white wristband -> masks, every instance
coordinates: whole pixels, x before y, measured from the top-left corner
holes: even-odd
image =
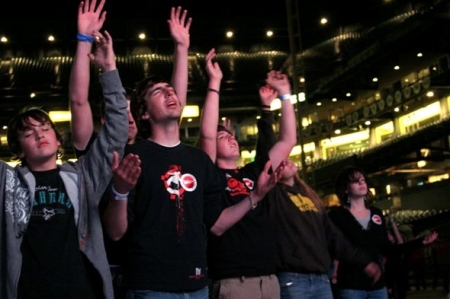
[[[112,194],[113,193],[115,201],[116,200],[128,200],[128,198],[129,192],[122,194],[124,193],[120,193],[116,190],[115,189],[113,184],[111,187]]]
[[[285,94],[280,96],[280,100],[283,101],[290,99],[291,95],[292,94]]]

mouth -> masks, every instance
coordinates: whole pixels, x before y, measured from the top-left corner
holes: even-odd
[[[177,107],[177,101],[173,99],[172,99],[168,101],[167,102],[167,107]]]
[[[48,145],[50,143],[46,142],[41,142],[38,144],[38,148],[44,147]]]

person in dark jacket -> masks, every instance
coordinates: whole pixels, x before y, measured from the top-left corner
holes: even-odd
[[[369,254],[374,262],[381,264],[384,258],[395,258],[395,252],[398,248],[389,241],[385,217],[380,209],[371,205],[372,198],[368,188],[367,177],[363,171],[359,168],[354,166],[348,166],[342,170],[337,176],[335,186],[335,192],[339,199],[341,205],[329,212],[329,216],[333,221],[343,232],[353,245],[363,250]],[[375,283],[364,275],[361,270],[346,262],[341,260],[338,266],[337,279],[340,297],[343,299],[375,298],[379,299],[388,298],[385,274]]]

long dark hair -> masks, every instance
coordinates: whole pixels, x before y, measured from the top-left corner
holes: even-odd
[[[335,185],[335,192],[338,198],[341,205],[348,207],[350,206],[347,190],[350,183],[361,176],[365,179],[367,186],[368,184],[368,178],[366,174],[365,174],[363,170],[355,166],[348,166],[340,171],[336,178]],[[373,200],[373,197],[369,190],[366,196],[365,205],[368,208],[371,204]]]

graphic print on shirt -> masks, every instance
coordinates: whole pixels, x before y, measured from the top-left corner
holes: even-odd
[[[22,180],[19,179],[13,170],[7,169],[6,173],[5,196],[5,208],[6,212],[10,214],[12,219],[13,223],[19,227],[16,230],[17,234],[16,237],[19,238],[25,233],[25,229],[26,225],[29,221],[29,212],[31,208],[29,197],[30,197],[30,193],[24,184]]]
[[[254,185],[254,181],[250,179],[246,178],[245,178],[241,181],[234,177],[229,174],[226,174],[227,184],[227,186],[225,190],[233,197],[241,195],[249,195],[249,190],[253,190]]]
[[[196,269],[195,267],[195,275],[190,275],[189,278],[192,279],[199,280],[203,278],[204,278],[204,276],[206,275],[202,274],[202,269],[197,267]]]
[[[185,221],[184,216],[183,201],[185,192],[190,192],[194,191],[197,187],[197,181],[195,177],[191,174],[182,174],[181,170],[181,166],[175,165],[171,165],[167,171],[161,176],[161,180],[162,180],[166,189],[170,195],[170,199],[175,201],[175,206],[177,210],[176,223],[176,227],[179,238],[183,235],[184,231],[184,223]]]
[[[380,216],[378,215],[373,215],[372,218],[372,220],[375,224],[380,225],[382,224],[382,220]]]
[[[318,212],[317,208],[310,198],[299,195],[301,194],[296,194],[288,192],[290,199],[301,212],[308,212],[306,211],[313,212]]]
[[[60,192],[59,188],[57,187],[46,185],[36,186],[35,196],[32,204],[33,208],[31,215],[34,219],[40,219],[46,221],[50,220],[57,215],[63,215],[67,213],[71,209],[72,205],[65,192]]]

